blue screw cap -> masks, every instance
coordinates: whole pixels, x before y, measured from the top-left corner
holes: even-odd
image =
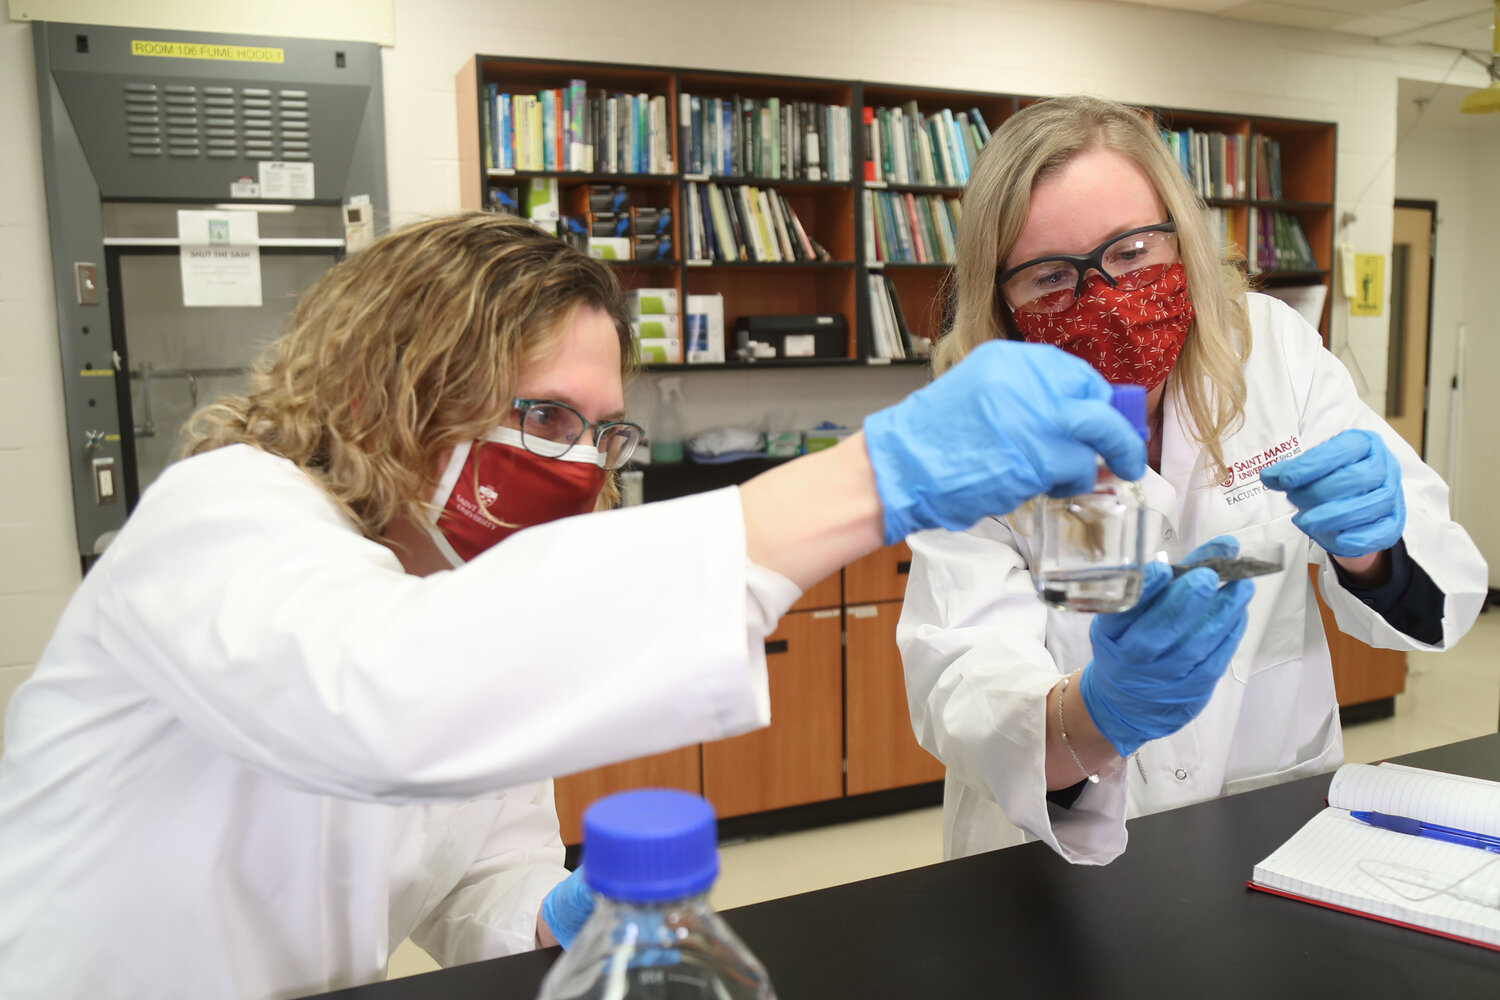
[[[601,798],[587,809],[584,816],[583,870],[585,882],[594,890],[613,900],[642,903],[679,899],[706,891],[718,876],[717,826],[714,808],[702,797],[674,789],[636,789]]]
[[[1147,391],[1144,386],[1129,384],[1116,384],[1111,386],[1112,392],[1111,405],[1126,418],[1143,439],[1147,438],[1149,433],[1146,418],[1146,401]]]

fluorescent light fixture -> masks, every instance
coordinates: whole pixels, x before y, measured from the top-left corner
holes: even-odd
[[[264,203],[219,203],[212,206],[216,209],[229,211],[236,210],[247,210],[268,213],[290,213],[295,211],[297,206],[290,204]]]

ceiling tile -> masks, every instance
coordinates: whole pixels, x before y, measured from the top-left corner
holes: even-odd
[[[1336,11],[1320,10],[1283,3],[1256,0],[1224,10],[1220,16],[1229,19],[1272,25],[1313,29],[1334,30],[1342,23],[1351,19],[1347,13]]]

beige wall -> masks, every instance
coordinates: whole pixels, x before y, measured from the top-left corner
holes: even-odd
[[[1494,178],[1500,175],[1500,116],[1473,117],[1457,115],[1454,110],[1468,88],[1406,84],[1398,111],[1398,132],[1402,138],[1396,156],[1395,197],[1438,203],[1430,352],[1427,461],[1450,481],[1455,518],[1468,529],[1490,563],[1490,586],[1500,586],[1500,518],[1493,515],[1500,478],[1492,459],[1495,426],[1500,425],[1500,398],[1489,385],[1494,372],[1500,371],[1500,315],[1487,295],[1494,283],[1493,267],[1500,258],[1500,199],[1494,195]],[[1459,363],[1459,329],[1463,329],[1463,382],[1457,397],[1450,386]],[[1430,97],[1427,112],[1418,115],[1414,97]]]
[[[751,5],[675,0],[553,0],[394,0],[395,45],[384,53],[390,199],[396,222],[459,207],[453,74],[476,52],[815,75],[1035,94],[1082,91],[1148,104],[1336,121],[1339,125],[1338,207],[1358,217],[1344,234],[1360,251],[1386,253],[1390,245],[1397,77],[1438,80],[1451,63],[1449,51],[1384,47],[1346,36],[1259,26],[1125,4],[1056,0],[1044,5],[1024,0],[893,0],[860,6],[840,0],[767,0]],[[0,651],[0,699],[35,660],[77,573],[64,457],[55,321],[49,295],[29,29],[21,23],[0,23],[0,133],[8,138],[0,210],[0,295],[6,310],[0,336]],[[915,385],[914,373],[841,371],[786,380],[701,374],[687,391],[701,403],[689,420],[702,425],[756,417],[768,407],[796,408],[800,419],[852,419]],[[1335,309],[1334,346],[1350,345],[1372,390],[1371,404],[1383,406],[1385,317],[1354,320]],[[1465,64],[1454,71],[1453,82],[1479,86],[1481,71]]]
[[[53,298],[30,29],[24,25],[0,21],[0,135],[7,136],[0,158],[0,705],[30,672],[79,577],[66,449],[56,314]]]

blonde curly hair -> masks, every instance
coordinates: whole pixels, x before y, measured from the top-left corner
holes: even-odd
[[[956,306],[952,331],[937,342],[932,366],[939,374],[956,363],[978,344],[991,339],[1021,339],[996,285],[996,270],[1008,257],[1025,225],[1033,186],[1084,150],[1107,149],[1130,159],[1147,177],[1177,226],[1180,257],[1196,316],[1172,373],[1207,455],[1211,483],[1225,472],[1222,441],[1242,419],[1246,390],[1242,366],[1251,353],[1252,335],[1245,307],[1246,280],[1211,231],[1204,208],[1151,121],[1138,110],[1116,102],[1085,96],[1052,98],[1027,107],[1003,123],[980,154],[965,191],[957,241]]]
[[[494,430],[508,411],[522,367],[548,353],[577,309],[595,308],[610,316],[620,336],[623,380],[633,372],[631,331],[619,282],[609,265],[588,257],[522,219],[485,213],[468,213],[415,223],[387,235],[329,269],[301,296],[288,328],[253,369],[247,395],[226,397],[199,410],[190,421],[184,456],[242,443],[293,461],[337,502],[369,537],[378,537],[395,517],[419,515],[436,485],[437,462],[450,448]],[[599,506],[613,505],[618,496],[611,476]]]

